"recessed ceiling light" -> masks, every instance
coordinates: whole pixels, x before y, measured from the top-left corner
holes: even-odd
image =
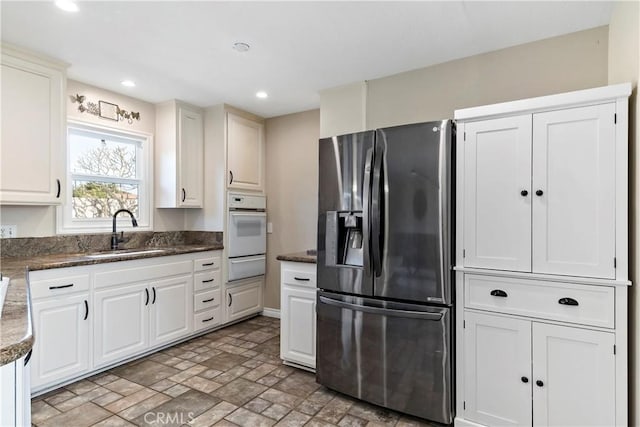
[[[130,80],[125,80],[121,82],[122,85],[128,87],[134,87],[136,86],[135,82],[134,82]]]
[[[256,93],[256,97],[263,99],[264,99],[268,97],[268,94],[264,91],[260,91]]]
[[[77,12],[79,9],[77,5],[74,1],[70,0],[56,0],[55,3],[56,6],[61,9],[68,12]]]
[[[245,52],[249,51],[250,47],[250,45],[246,43],[242,42],[237,42],[233,44],[233,49],[239,52]]]

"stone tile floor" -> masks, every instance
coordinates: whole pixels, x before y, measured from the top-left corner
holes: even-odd
[[[279,320],[259,316],[191,340],[37,397],[32,402],[32,422],[37,427],[140,426],[317,426],[398,426],[430,426],[423,421],[367,404],[329,390],[315,382],[314,374],[283,365],[279,357]]]

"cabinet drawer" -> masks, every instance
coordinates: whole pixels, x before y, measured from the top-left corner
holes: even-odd
[[[221,264],[219,256],[209,256],[207,257],[198,258],[194,260],[194,272],[209,270],[219,269]]]
[[[208,289],[220,286],[221,284],[221,270],[214,270],[212,271],[207,271],[199,273],[194,274],[194,290],[196,291]]]
[[[194,332],[208,328],[220,324],[222,319],[220,306],[210,309],[194,315]]]
[[[476,275],[465,275],[465,308],[471,308],[513,314],[608,328],[614,328],[614,317],[615,291],[614,287],[561,283],[538,280],[517,279]]]
[[[45,278],[38,280],[38,275],[34,275],[33,273],[29,273],[30,277],[30,287],[32,298],[36,299],[62,295],[83,291],[88,291],[90,280],[88,274],[83,274],[60,277],[55,277]]]
[[[297,270],[283,269],[282,272],[282,282],[285,283],[295,285],[316,288],[316,271],[302,271],[302,269]]]
[[[208,291],[197,293],[194,297],[194,312],[213,307],[220,305],[221,299],[221,292],[220,288],[216,288]]]

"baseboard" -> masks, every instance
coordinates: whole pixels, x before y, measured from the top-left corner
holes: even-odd
[[[269,308],[265,307],[262,312],[261,314],[264,316],[269,317],[276,318],[280,319],[281,315],[280,314],[280,310],[278,309]]]

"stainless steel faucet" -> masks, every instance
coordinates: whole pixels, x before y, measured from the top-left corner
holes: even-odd
[[[124,241],[123,234],[125,232],[121,232],[121,236],[119,238],[116,229],[116,218],[118,214],[123,212],[127,213],[131,216],[132,222],[132,227],[137,227],[138,225],[137,221],[134,216],[132,212],[126,209],[120,209],[113,214],[113,224],[111,242],[111,250],[118,250],[118,244]]]

